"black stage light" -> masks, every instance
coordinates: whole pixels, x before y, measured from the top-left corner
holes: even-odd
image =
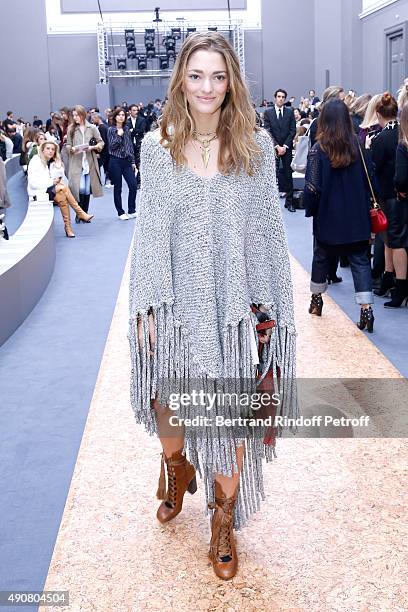
[[[156,51],[155,47],[153,47],[146,50],[146,55],[147,59],[154,59],[152,58],[156,57]]]
[[[154,29],[145,29],[145,35],[144,37],[146,49],[153,47],[155,43],[155,35],[156,33]]]
[[[125,70],[126,70],[127,64],[126,59],[124,58],[118,58],[117,61],[117,69],[122,71]]]
[[[160,65],[160,69],[163,70],[167,70],[169,67],[169,59],[166,55],[165,57],[160,57],[159,59]]]
[[[196,27],[187,27],[186,36],[187,37],[191,34],[196,32]]]
[[[169,35],[164,38],[164,44],[166,49],[166,53],[169,58],[171,57],[175,57],[176,53],[175,50],[176,42],[175,38],[171,35]]]
[[[125,29],[125,41],[128,59],[135,59],[136,57],[136,50],[135,37],[134,30],[132,29]]]
[[[208,26],[208,31],[211,31],[216,32],[217,30],[217,26]]]
[[[147,67],[147,60],[145,55],[139,55],[137,59],[138,59],[138,69],[141,70],[145,70]]]
[[[171,28],[171,34],[176,40],[181,39],[181,28],[179,27],[173,27],[175,28]]]

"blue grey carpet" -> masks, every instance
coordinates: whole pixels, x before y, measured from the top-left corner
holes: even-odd
[[[55,272],[43,297],[25,322],[0,349],[1,392],[0,427],[0,479],[2,486],[0,500],[0,589],[42,589],[48,570],[83,432],[133,232],[135,220],[119,221],[113,203],[112,190],[106,190],[105,197],[90,202],[90,211],[96,215],[91,224],[73,225],[77,238],[66,239],[59,209],[55,209],[56,257]]]
[[[405,377],[408,377],[408,308],[404,307],[397,309],[386,309],[382,306],[386,300],[375,296],[374,309],[375,321],[373,334],[367,334],[368,337],[377,347]],[[304,211],[299,210],[292,214],[282,207],[287,232],[290,251],[307,271],[311,271],[312,255],[312,220],[304,217]],[[344,282],[329,286],[328,293],[353,321],[359,321],[359,306],[354,303],[354,288],[350,269],[339,267],[338,274]],[[327,307],[326,304],[323,308],[323,315]],[[308,309],[309,302],[303,306]]]

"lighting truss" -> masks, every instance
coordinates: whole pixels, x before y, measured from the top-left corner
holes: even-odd
[[[184,40],[194,32],[204,32],[216,30],[232,42],[239,59],[243,75],[245,70],[245,56],[243,27],[240,20],[186,23],[180,28],[180,23],[168,22],[163,21],[154,28],[151,22],[139,24],[134,24],[119,22],[99,23],[97,28],[99,83],[106,83],[113,78],[156,77],[169,77],[173,66],[173,62]],[[126,66],[123,70],[123,60]]]

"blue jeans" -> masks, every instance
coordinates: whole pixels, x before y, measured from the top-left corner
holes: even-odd
[[[86,174],[82,173],[80,178],[80,182],[79,193],[82,195],[88,195],[91,193],[90,174]]]
[[[347,255],[352,273],[355,291],[355,299],[357,304],[373,304],[371,267],[368,255],[367,246],[363,246],[360,248],[353,248],[353,245],[345,245],[336,249],[336,247],[331,245],[326,245],[315,239],[314,244],[314,250],[312,266],[312,273],[310,287],[311,293],[322,293],[326,291],[327,287],[327,276],[329,272],[331,261],[335,253]]]
[[[135,211],[137,187],[136,178],[132,167],[132,163],[128,160],[112,156],[110,156],[109,165],[109,177],[114,186],[114,203],[119,216],[125,213],[125,212],[122,206],[122,176],[123,176],[128,186],[129,191],[128,200],[128,213],[132,215]]]

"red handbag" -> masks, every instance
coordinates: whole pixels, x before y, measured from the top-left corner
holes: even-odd
[[[371,228],[371,232],[375,234],[382,232],[387,230],[388,226],[388,221],[386,216],[383,210],[378,206],[377,202],[374,201],[374,206],[370,210]]]
[[[368,183],[370,188],[372,201],[371,202],[370,216],[371,224],[371,232],[375,234],[386,231],[388,228],[388,221],[386,216],[384,212],[376,200],[370,177],[367,168],[363,153],[359,145],[359,149],[362,161],[365,171]]]

